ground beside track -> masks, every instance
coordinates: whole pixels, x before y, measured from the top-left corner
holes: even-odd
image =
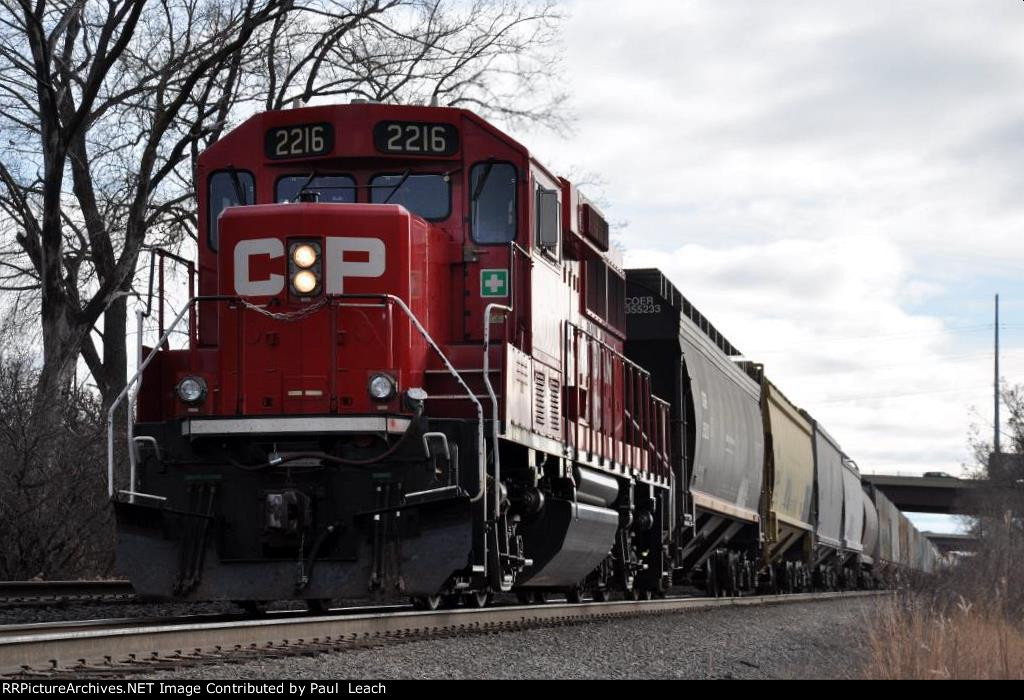
[[[865,658],[866,629],[871,615],[880,598],[852,599],[754,607],[709,609],[615,621],[457,638],[425,640],[322,656],[267,660],[236,665],[191,668],[151,677],[169,679],[257,680],[262,679],[461,679],[484,678],[512,679],[647,678],[676,679],[774,679],[797,678],[834,679],[857,678]]]

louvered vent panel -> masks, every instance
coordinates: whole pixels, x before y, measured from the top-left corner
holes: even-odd
[[[545,428],[548,417],[547,394],[547,390],[544,372],[535,370],[534,375],[534,418],[535,426],[542,431]]]
[[[548,389],[549,402],[548,404],[550,429],[559,435],[561,428],[561,387],[558,379],[553,378],[549,380]]]

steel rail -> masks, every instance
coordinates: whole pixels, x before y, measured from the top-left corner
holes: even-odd
[[[154,669],[158,665],[190,665],[232,660],[232,653],[246,656],[306,654],[332,651],[365,641],[380,645],[390,640],[517,629],[550,624],[562,624],[714,608],[781,604],[883,595],[889,592],[816,593],[728,598],[671,598],[642,601],[593,602],[428,611],[414,611],[383,614],[330,615],[171,625],[165,624],[117,627],[80,627],[62,632],[17,630],[11,635],[0,634],[0,675],[11,676],[45,673],[67,676],[92,673],[123,675]]]
[[[116,580],[73,581],[0,581],[0,605],[13,601],[110,597],[123,597],[134,596],[134,589],[128,581]]]

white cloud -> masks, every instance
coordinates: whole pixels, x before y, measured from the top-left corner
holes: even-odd
[[[630,264],[658,266],[750,358],[763,362],[788,394],[825,422],[866,471],[956,471],[969,457],[966,442],[972,404],[989,418],[991,293],[1003,288],[1008,320],[1021,326],[1024,211],[1019,193],[1024,190],[1024,47],[1019,30],[1024,11],[1018,2],[979,3],[939,0],[852,4],[835,0],[752,2],[705,0],[623,3],[612,0],[570,2],[566,62],[579,120],[577,134],[567,140],[536,133],[519,135],[543,159],[601,175],[610,218],[630,221],[618,235]],[[1007,353],[1004,375],[1024,382],[1024,352]],[[1024,348],[1024,332],[1006,331],[1010,349]]]

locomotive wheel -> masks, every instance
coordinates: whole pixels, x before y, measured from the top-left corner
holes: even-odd
[[[309,599],[305,601],[309,613],[316,614],[324,614],[329,610],[331,601],[330,599]]]

